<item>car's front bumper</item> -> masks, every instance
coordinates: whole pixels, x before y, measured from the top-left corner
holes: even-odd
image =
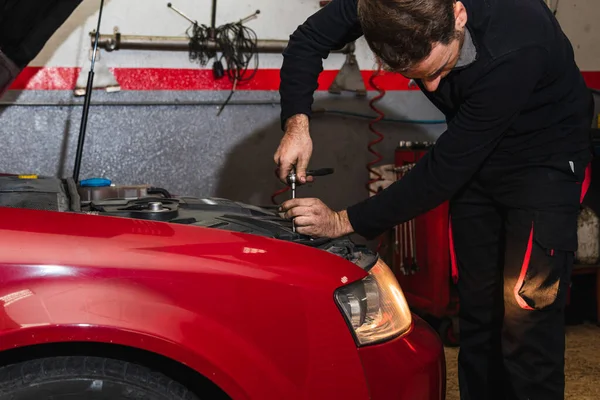
[[[412,331],[405,336],[382,344],[360,348],[359,353],[369,389],[371,400],[445,400],[446,380],[446,371],[444,351],[441,341],[433,329],[420,318],[414,316],[414,325]]]

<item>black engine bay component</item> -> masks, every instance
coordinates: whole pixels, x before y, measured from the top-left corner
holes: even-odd
[[[68,190],[63,182],[57,179],[46,178],[40,179],[35,176],[4,175],[0,177],[0,206],[5,207],[23,208],[40,210],[57,211],[71,211],[72,209]]]
[[[196,226],[256,235],[300,244],[321,249],[349,260],[363,268],[368,268],[376,261],[377,255],[364,246],[357,245],[347,237],[335,240],[311,238],[293,231],[292,222],[281,217],[274,208],[259,207],[221,198],[201,198],[171,195],[167,190],[146,185],[87,187],[77,186],[72,178],[60,179],[49,177],[6,175],[0,177],[0,206],[63,212],[72,212]]]

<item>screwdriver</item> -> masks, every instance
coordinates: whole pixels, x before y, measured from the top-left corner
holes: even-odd
[[[292,168],[288,176],[287,180],[291,187],[292,200],[296,198],[296,193],[297,175],[294,168]],[[334,168],[321,168],[323,169],[311,170],[306,171],[306,177],[310,176],[314,177],[319,176],[325,176],[330,175],[334,173]],[[296,232],[295,223],[292,218],[292,226],[293,232]]]

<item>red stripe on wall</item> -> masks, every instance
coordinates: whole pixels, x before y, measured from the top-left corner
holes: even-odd
[[[211,70],[195,69],[126,68],[113,68],[111,70],[122,90],[231,90],[232,84],[228,78],[214,80]],[[74,90],[81,68],[55,67],[27,67],[12,84],[10,90]],[[251,80],[238,85],[237,90],[278,90],[280,78],[278,69],[260,69]],[[377,80],[385,90],[418,90],[407,86],[409,81],[400,75],[387,73],[380,76]],[[327,90],[336,77],[338,70],[326,70],[320,75],[318,90]],[[368,90],[373,90],[368,81],[374,71],[362,71],[363,78]],[[86,75],[83,82],[85,84]]]
[[[78,68],[57,68],[51,67],[47,68],[41,67],[26,67],[16,79],[9,89],[14,90],[72,90],[75,88],[80,69]]]
[[[211,70],[193,69],[128,68],[113,68],[111,70],[123,90],[230,90],[232,86],[231,82],[226,78],[219,80],[213,78]],[[9,89],[16,90],[74,90],[81,68],[59,67],[26,67]],[[278,90],[280,78],[278,69],[259,69],[251,81],[238,85],[238,90]],[[407,79],[397,74],[383,73],[377,79],[377,83],[385,90],[419,90],[415,88],[409,88]],[[334,70],[326,70],[320,75],[318,91],[327,90],[335,78],[338,71]],[[600,71],[582,72],[589,87],[600,90]],[[374,90],[369,83],[369,79],[374,71],[362,71],[363,78],[368,90]]]

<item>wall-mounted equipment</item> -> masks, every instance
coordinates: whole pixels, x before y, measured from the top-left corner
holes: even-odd
[[[121,87],[113,74],[105,63],[100,49],[96,49],[95,59],[95,75],[92,86],[92,89],[102,89],[109,93],[117,92],[121,90]],[[77,97],[85,96],[87,88],[87,79],[91,65],[86,63],[79,74],[75,87],[74,94]],[[94,58],[93,49],[93,44],[90,51],[89,62]]]

